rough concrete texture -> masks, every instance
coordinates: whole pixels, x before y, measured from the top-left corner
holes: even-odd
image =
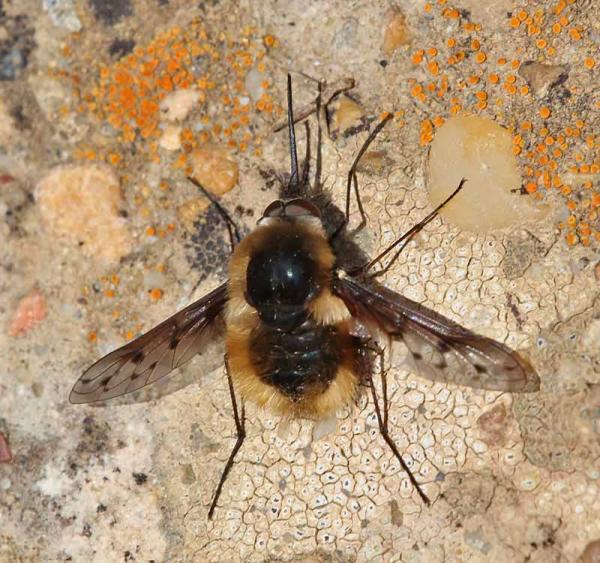
[[[0,3],[0,415],[0,561],[560,561],[593,560],[600,534],[600,302],[598,157],[593,132],[598,130],[598,17],[592,2],[402,1],[401,15],[386,2],[186,2],[182,0],[71,1]],[[217,212],[184,176],[192,171],[188,156],[204,143],[222,144],[239,167],[239,183],[221,199],[244,229],[251,228],[287,169],[286,134],[272,129],[283,116],[285,73],[293,72],[296,108],[306,107],[316,96],[316,79],[357,81],[349,95],[360,108],[360,124],[324,136],[324,180],[337,202],[342,200],[346,170],[383,110],[395,113],[359,174],[368,225],[357,238],[372,256],[429,211],[425,172],[428,145],[447,116],[471,113],[492,118],[511,132],[524,179],[520,195],[551,209],[544,221],[478,236],[437,218],[405,252],[383,280],[388,286],[484,334],[524,351],[541,374],[541,392],[527,395],[486,392],[426,381],[410,370],[400,349],[391,359],[391,435],[434,503],[424,506],[378,433],[372,403],[363,396],[357,408],[320,427],[304,420],[286,425],[249,407],[248,435],[211,521],[207,521],[207,507],[236,434],[219,350],[192,361],[158,395],[96,406],[70,406],[68,391],[85,366],[224,281],[229,238]],[[111,208],[124,242],[106,232],[96,234],[105,251],[90,251],[90,224],[68,220],[69,237],[48,228],[44,216],[60,223],[60,210],[78,190],[63,189],[65,199],[35,200],[35,190],[44,177],[76,166],[104,170],[120,184],[122,209]],[[160,105],[171,91],[198,89],[180,108],[170,99],[171,123]]]

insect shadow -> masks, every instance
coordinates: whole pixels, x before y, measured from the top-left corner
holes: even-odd
[[[482,336],[376,282],[376,276],[386,271],[406,246],[466,184],[464,179],[440,205],[373,259],[369,259],[354,242],[348,228],[353,194],[361,219],[358,230],[368,221],[360,198],[357,170],[360,160],[392,116],[385,116],[368,136],[348,172],[343,210],[336,207],[321,183],[321,126],[318,118],[314,182],[310,183],[310,132],[307,126],[307,150],[302,169],[298,165],[293,111],[291,78],[288,74],[288,122],[291,174],[282,184],[281,198],[268,205],[254,230],[242,239],[239,229],[219,200],[190,177],[213,203],[226,224],[232,248],[228,281],[133,341],[103,357],[85,371],[70,392],[71,403],[87,403],[107,400],[138,390],[166,376],[224,335],[225,350],[224,359],[237,437],[218,484],[207,515],[212,518],[224,484],[246,436],[245,409],[246,402],[285,417],[320,419],[332,416],[343,407],[352,405],[365,387],[370,390],[381,435],[401,465],[421,499],[429,505],[429,497],[404,460],[389,433],[388,397],[383,343],[390,339],[403,341],[420,375],[431,380],[497,391],[528,392],[539,390],[539,377],[527,360],[503,344]],[[320,95],[316,110],[320,114]]]

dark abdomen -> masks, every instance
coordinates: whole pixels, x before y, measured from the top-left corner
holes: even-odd
[[[324,393],[335,378],[345,350],[354,344],[348,340],[353,338],[341,333],[336,326],[326,326],[318,325],[310,318],[292,332],[277,331],[263,324],[252,333],[250,346],[251,352],[251,360],[260,378],[265,384],[274,387],[292,401],[296,402],[313,395]]]

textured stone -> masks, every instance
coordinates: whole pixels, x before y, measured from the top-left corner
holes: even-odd
[[[42,321],[46,317],[47,309],[45,298],[39,291],[33,291],[20,301],[11,321],[9,329],[9,334],[14,337],[24,335]]]
[[[399,47],[409,44],[411,39],[411,34],[408,28],[404,14],[398,10],[391,10],[387,16],[388,22],[385,29],[382,50],[388,56],[392,55]]]
[[[129,252],[132,246],[132,242],[126,226],[126,222],[121,213],[123,202],[118,180],[108,167],[92,164],[88,165],[60,166],[51,170],[37,185],[35,194],[40,214],[48,231],[55,236],[81,248],[84,253],[101,261],[110,262],[116,261]]]
[[[550,88],[567,78],[566,67],[562,65],[550,65],[531,61],[527,61],[522,64],[519,69],[519,74],[526,80],[534,95],[540,98],[546,96]]]
[[[159,143],[160,147],[166,150],[171,151],[175,151],[181,149],[181,139],[180,137],[182,129],[180,125],[168,124],[164,129],[161,137]]]
[[[339,100],[332,121],[332,128],[337,131],[343,131],[360,124],[361,119],[363,116],[363,111],[360,105],[346,96],[342,96]]]
[[[203,187],[216,194],[221,195],[231,190],[237,184],[239,171],[237,163],[229,151],[223,146],[211,144],[207,144],[192,153],[192,175]]]
[[[415,35],[410,51],[400,46],[387,61],[381,45],[390,4],[333,2],[326,11],[321,3],[265,1],[251,13],[230,0],[190,4],[184,0],[141,0],[120,3],[136,9],[113,25],[97,25],[93,2],[75,2],[84,33],[71,35],[52,23],[41,2],[3,2],[6,18],[25,11],[39,45],[25,79],[8,84],[1,95],[15,128],[0,154],[0,319],[5,335],[0,340],[0,382],[0,434],[10,439],[14,461],[0,466],[0,560],[14,561],[396,561],[576,561],[600,535],[600,443],[598,439],[598,289],[596,245],[567,247],[555,221],[568,221],[572,201],[581,220],[592,210],[593,174],[594,75],[583,63],[591,52],[596,15],[587,1],[570,4],[559,14],[542,3],[402,2],[401,7]],[[542,188],[522,200],[539,197],[565,211],[564,216],[487,234],[465,232],[440,217],[426,226],[378,281],[478,332],[498,339],[529,357],[543,380],[540,392],[526,395],[490,392],[429,380],[405,362],[406,351],[400,342],[385,356],[390,436],[433,502],[426,507],[380,434],[368,386],[325,436],[311,421],[293,421],[284,434],[285,420],[247,406],[246,437],[231,469],[212,521],[206,519],[209,504],[236,436],[220,338],[182,370],[148,388],[160,401],[130,395],[102,406],[72,406],[67,403],[70,386],[88,365],[226,280],[230,243],[222,216],[214,205],[189,204],[191,232],[181,223],[178,207],[202,196],[185,178],[192,164],[191,153],[167,152],[158,142],[169,123],[186,129],[186,149],[201,147],[206,137],[226,148],[240,165],[240,189],[225,195],[222,204],[243,232],[253,227],[290,168],[286,130],[273,134],[274,125],[285,121],[286,71],[293,75],[296,116],[310,125],[313,181],[317,154],[315,104],[320,79],[324,105],[340,88],[342,77],[353,77],[351,95],[365,113],[360,126],[329,137],[323,120],[321,181],[333,204],[344,210],[347,172],[382,111],[394,111],[394,118],[374,140],[357,176],[367,224],[355,241],[373,258],[432,210],[426,191],[427,140],[419,137],[425,122],[432,131],[453,112],[486,114],[513,134],[525,178],[547,170],[536,147],[542,143],[565,186]],[[128,221],[141,238],[136,250],[95,278],[92,258],[40,228],[40,211],[31,189],[51,168],[75,156],[113,162],[127,199]],[[542,105],[525,88],[515,64],[529,57],[559,61],[571,70],[566,86],[550,90]],[[157,108],[182,62],[191,87],[202,88],[207,103],[192,109],[182,123],[166,122]],[[30,287],[42,287],[51,314],[23,338],[9,338],[10,319],[19,301]],[[140,135],[141,88],[122,117],[132,130],[114,125],[126,99],[128,74],[136,89],[147,80],[157,128]],[[306,128],[297,124],[299,161],[305,154]],[[194,14],[201,14],[208,28],[205,38],[194,31]],[[541,35],[528,35],[527,26],[524,15],[543,27]],[[350,231],[359,223],[358,206],[352,196]],[[256,69],[252,92],[244,86],[249,69]],[[146,289],[163,288],[163,299],[153,301]],[[570,23],[555,34],[550,28],[565,16]],[[119,37],[136,41],[133,53],[117,41]],[[551,118],[541,119],[541,105],[551,108]],[[160,63],[153,73],[146,66],[155,56]],[[8,36],[0,24],[0,41]]]
[[[201,214],[206,211],[211,202],[206,198],[202,197],[189,200],[185,202],[177,208],[178,219],[189,232],[194,232],[194,226]]]
[[[199,99],[200,94],[197,90],[191,89],[179,89],[167,95],[161,103],[161,109],[163,118],[168,121],[183,121],[190,112]]]

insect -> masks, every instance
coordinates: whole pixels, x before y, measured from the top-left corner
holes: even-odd
[[[345,213],[336,208],[317,180],[309,185],[310,133],[307,122],[307,152],[303,168],[299,173],[293,112],[291,79],[288,74],[288,124],[291,165],[290,179],[282,184],[282,198],[268,205],[254,230],[242,239],[234,222],[216,200],[207,192],[227,223],[233,249],[229,270],[229,280],[137,339],[103,357],[86,370],[73,387],[70,396],[71,403],[86,403],[110,399],[139,389],[161,379],[203,350],[214,326],[224,319],[226,352],[224,360],[237,434],[237,438],[213,497],[208,515],[211,519],[224,484],[245,437],[245,404],[249,402],[281,415],[315,419],[330,416],[356,400],[361,388],[370,388],[381,434],[425,503],[430,502],[394,444],[388,430],[388,397],[381,336],[403,341],[421,375],[439,381],[498,391],[527,392],[539,390],[539,377],[527,360],[503,344],[479,335],[376,282],[376,274],[386,270],[408,242],[435,217],[440,209],[462,189],[465,179],[443,203],[371,261],[365,257],[347,231],[352,191],[364,222],[365,216],[360,200],[356,170],[361,157],[392,116],[386,117],[375,127],[360,150],[347,176]],[[378,373],[381,379],[381,398],[374,383]],[[317,171],[321,164],[317,153]]]

